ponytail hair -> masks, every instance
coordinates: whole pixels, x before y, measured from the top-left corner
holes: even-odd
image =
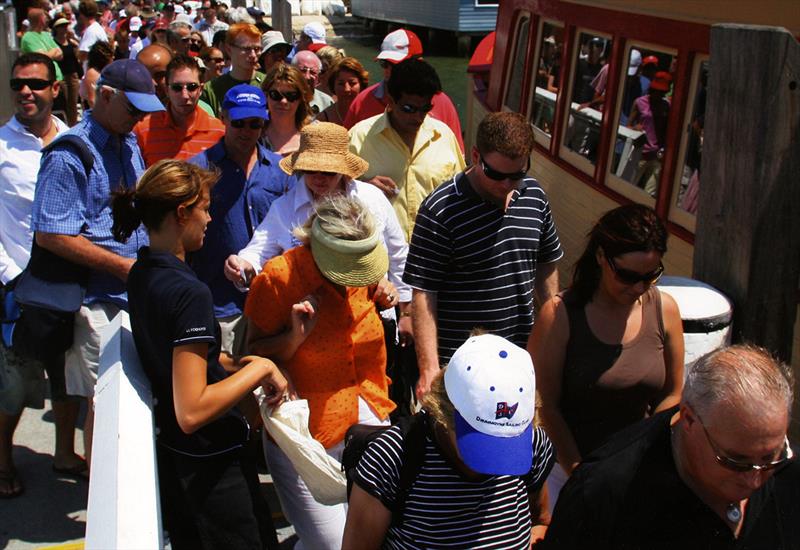
[[[159,229],[167,215],[176,211],[179,206],[191,207],[200,200],[203,194],[209,191],[219,178],[219,171],[206,170],[189,163],[172,159],[165,159],[156,163],[147,170],[138,181],[135,189],[120,189],[112,193],[112,212],[113,220],[112,233],[116,241],[125,242],[142,223],[150,232]]]

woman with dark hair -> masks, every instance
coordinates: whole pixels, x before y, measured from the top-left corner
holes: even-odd
[[[336,102],[328,107],[317,116],[317,120],[336,123],[344,126],[344,119],[352,102],[361,91],[367,88],[369,80],[369,74],[358,60],[352,57],[345,57],[339,61],[330,69],[327,81],[328,87],[336,97]]]
[[[571,287],[544,304],[535,322],[528,346],[534,361],[540,391],[542,420],[557,450],[558,464],[549,480],[552,504],[566,478],[585,456],[618,430],[678,403],[683,383],[684,344],[681,317],[674,299],[653,286],[664,271],[662,259],[666,251],[666,230],[652,209],[644,205],[632,204],[614,209],[605,214],[590,231],[588,245],[576,264]]]
[[[85,109],[89,109],[93,108],[95,100],[95,86],[104,67],[112,62],[114,57],[114,53],[113,46],[106,42],[98,41],[93,45],[88,53],[88,64],[86,72],[79,86],[79,97],[83,100]]]
[[[173,548],[278,548],[277,539],[268,506],[261,495],[255,461],[246,449],[251,428],[237,405],[260,385],[273,406],[281,401],[288,384],[272,361],[255,355],[235,359],[219,353],[220,328],[215,318],[211,293],[184,261],[187,253],[201,248],[209,220],[210,190],[219,175],[181,161],[166,159],[155,163],[143,175],[135,188],[115,193],[112,203],[115,239],[125,241],[142,222],[148,231],[150,246],[141,248],[127,280],[132,333],[143,368],[151,383],[153,395],[161,508]]]
[[[270,118],[262,134],[262,141],[267,148],[284,156],[297,151],[300,145],[300,130],[311,121],[311,112],[310,102],[313,97],[313,93],[303,75],[297,68],[280,62],[272,68],[266,75],[261,87],[267,97],[267,106]]]

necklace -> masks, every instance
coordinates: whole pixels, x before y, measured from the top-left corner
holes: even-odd
[[[738,503],[729,503],[726,507],[725,514],[728,521],[734,524],[738,524],[742,517],[741,509]]]

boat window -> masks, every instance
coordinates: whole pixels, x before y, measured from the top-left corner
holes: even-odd
[[[538,58],[531,116],[531,121],[535,128],[537,140],[545,146],[549,146],[549,141],[552,133],[557,97],[562,84],[561,61],[561,56],[563,49],[563,39],[564,31],[562,27],[543,21],[539,33]]]
[[[578,34],[573,67],[569,114],[563,143],[576,165],[588,173],[593,174],[593,166],[596,162],[602,120],[606,110],[605,93],[608,80],[608,60],[612,47],[612,41],[605,37],[587,32],[582,32]]]
[[[650,197],[655,197],[657,193],[666,146],[666,139],[673,85],[673,75],[677,57],[670,53],[641,45],[634,44],[628,48],[625,58],[625,68],[622,72],[619,95],[620,99],[616,125],[617,133],[611,156],[610,169],[613,181],[619,181],[620,191],[630,196],[645,193]]]
[[[527,45],[528,41],[530,24],[530,19],[527,15],[520,18],[517,30],[513,56],[511,59],[511,68],[509,82],[506,94],[505,106],[512,111],[521,112],[521,98],[523,83]]]
[[[681,170],[676,200],[676,206],[689,214],[696,214],[700,182],[700,173],[703,142],[703,135],[706,104],[706,95],[708,72],[708,62],[704,61],[700,64],[696,87],[694,91],[694,98],[691,116],[686,129],[686,148]]]

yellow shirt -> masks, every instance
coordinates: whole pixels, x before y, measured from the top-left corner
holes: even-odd
[[[410,240],[415,218],[422,202],[438,185],[465,169],[465,162],[456,138],[447,125],[429,116],[425,118],[417,134],[412,153],[399,135],[390,125],[388,117],[385,113],[363,120],[350,129],[350,150],[369,162],[369,170],[358,179],[366,181],[377,175],[387,176],[395,180],[399,193],[391,201],[407,240]]]

